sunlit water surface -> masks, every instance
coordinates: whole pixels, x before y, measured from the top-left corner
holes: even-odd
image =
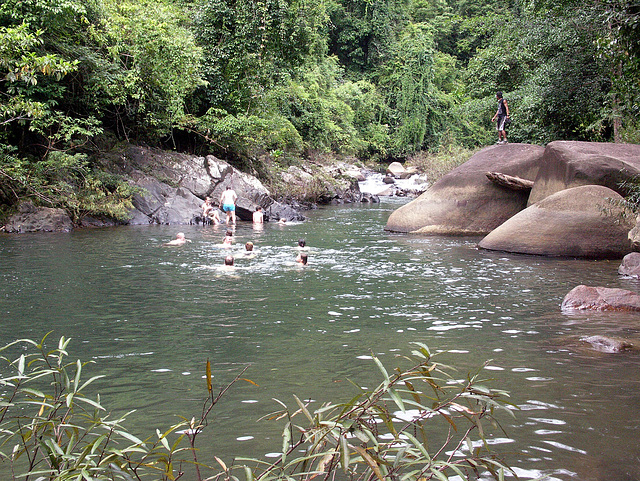
[[[384,223],[400,201],[387,200],[380,204],[334,206],[308,212],[308,221],[281,226],[267,223],[260,231],[243,222],[235,230],[235,244],[230,250],[221,247],[225,226],[147,226],[74,231],[70,234],[0,235],[0,310],[2,343],[23,337],[38,339],[52,329],[53,337],[71,336],[71,357],[97,361],[86,375],[106,375],[94,388],[102,393],[102,403],[116,414],[135,409],[128,426],[138,434],[151,434],[180,420],[174,415],[199,416],[205,394],[204,368],[207,358],[212,362],[216,389],[226,384],[248,364],[246,376],[258,385],[241,382],[228,392],[213,413],[212,422],[199,440],[204,451],[228,460],[235,456],[262,457],[280,449],[282,424],[257,419],[278,408],[272,397],[293,405],[293,394],[316,401],[349,400],[355,392],[348,379],[369,387],[381,381],[369,356],[373,353],[392,369],[395,355],[409,352],[413,341],[425,342],[433,351],[450,350],[444,359],[464,373],[491,359],[488,369],[496,387],[507,389],[518,408],[514,418],[501,416],[506,432],[495,439],[496,448],[524,480],[544,475],[563,480],[640,480],[640,355],[633,353],[604,354],[574,346],[576,338],[596,334],[625,337],[640,346],[640,320],[638,314],[562,313],[559,306],[566,293],[579,283],[639,290],[639,282],[617,276],[618,261],[561,260],[477,250],[478,238],[417,237],[383,232]],[[295,265],[297,239],[305,238],[310,249],[308,267]],[[163,247],[181,229],[192,242],[182,247]],[[234,253],[238,267],[231,273],[219,269],[225,254]],[[243,257],[244,242],[255,243],[255,258]]]

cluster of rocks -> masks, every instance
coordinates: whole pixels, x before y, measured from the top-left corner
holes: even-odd
[[[467,162],[440,179],[418,198],[392,213],[386,225],[386,230],[405,233],[485,236],[479,243],[480,248],[526,254],[594,258],[620,258],[634,249],[640,248],[640,232],[636,219],[624,206],[625,182],[640,174],[640,145],[557,141],[544,147],[525,144],[511,144],[487,147],[476,154]]]
[[[623,259],[619,274],[636,278],[640,278],[640,253],[632,251],[640,250],[640,220],[626,207],[623,196],[628,194],[625,185],[640,176],[640,145],[557,141],[544,146],[513,144],[487,147],[476,154],[466,163],[444,176],[419,197],[393,212],[384,228],[389,231],[429,235],[464,235],[483,236],[477,246],[482,249],[523,254],[596,259]],[[570,291],[562,303],[563,310],[640,311],[640,296],[632,291],[580,285]],[[586,342],[601,351],[614,352],[631,349],[632,343],[596,336]]]
[[[255,177],[240,171],[226,162],[211,155],[202,157],[129,145],[120,150],[104,153],[100,160],[105,169],[125,177],[132,185],[139,188],[139,193],[135,194],[128,224],[132,225],[155,224],[195,224],[209,222],[201,216],[201,206],[207,195],[216,201],[227,186],[231,186],[238,195],[236,215],[241,220],[249,221],[258,206],[262,208],[266,221],[284,219],[288,221],[301,220],[305,218],[301,211],[311,206],[298,203],[293,198],[285,203],[276,201],[265,186]],[[313,189],[318,191],[317,201],[321,203],[378,202],[378,197],[360,193],[358,181],[364,178],[361,170],[351,164],[339,164],[329,167],[318,166],[309,171],[296,167],[291,167],[281,174],[283,182],[303,192]],[[10,218],[3,228],[7,232],[17,233],[42,231],[51,232],[67,232],[76,227],[63,209],[35,207],[28,201],[19,206],[18,213]],[[105,218],[84,217],[79,226],[113,226],[115,221]]]
[[[406,167],[399,162],[393,162],[386,168],[386,175],[382,178],[383,183],[388,185],[389,187],[376,195],[381,196],[390,196],[405,197],[421,195],[425,191],[424,183],[422,183],[413,188],[406,185],[401,186],[396,182],[399,180],[406,180],[419,175],[418,170],[415,166]]]

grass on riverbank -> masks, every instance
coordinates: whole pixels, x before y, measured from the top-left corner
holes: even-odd
[[[454,169],[468,161],[472,155],[481,149],[469,149],[462,146],[453,145],[442,149],[441,151],[435,152],[424,151],[418,152],[410,156],[405,163],[405,167],[415,166],[419,172],[424,173],[431,184],[432,184],[445,175]]]

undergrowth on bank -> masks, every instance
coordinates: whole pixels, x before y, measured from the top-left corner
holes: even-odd
[[[416,167],[418,171],[425,175],[430,183],[432,184],[445,175],[466,162],[480,149],[471,149],[456,145],[449,145],[436,152],[422,151],[412,154],[408,159],[405,165],[407,167],[412,166]]]
[[[500,427],[495,415],[498,409],[508,413],[505,391],[488,387],[480,369],[460,379],[453,368],[439,362],[426,345],[417,342],[410,354],[396,357],[397,366],[390,371],[377,357],[371,357],[381,376],[381,383],[371,391],[357,386],[357,395],[345,402],[326,402],[314,409],[294,395],[291,404],[278,400],[278,409],[267,418],[284,423],[279,458],[269,461],[250,458],[237,458],[229,465],[216,456],[209,460],[198,459],[197,438],[207,428],[209,416],[216,404],[235,383],[250,380],[242,377],[246,368],[220,389],[213,389],[210,362],[205,365],[207,395],[200,414],[165,428],[156,429],[143,439],[133,436],[125,426],[127,416],[111,417],[97,395],[94,399],[85,393],[98,376],[82,380],[86,362],[69,360],[69,339],[61,337],[53,349],[45,348],[46,337],[40,342],[27,339],[17,340],[0,349],[1,372],[0,417],[0,469],[14,480],[175,480],[180,479],[246,481],[332,479],[392,481],[448,480],[451,475],[470,480],[481,476],[502,480],[508,468],[489,448],[487,441],[489,430]]]

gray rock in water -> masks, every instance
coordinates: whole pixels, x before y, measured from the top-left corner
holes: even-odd
[[[253,213],[259,205],[267,213],[273,204],[277,204],[273,210],[274,214],[281,214],[289,220],[305,218],[291,207],[287,211],[271,197],[268,191],[257,178],[239,171],[224,161],[212,156],[201,157],[134,146],[129,146],[118,158],[112,161],[119,169],[117,173],[127,176],[133,184],[143,189],[142,193],[135,195],[133,200],[134,208],[131,213],[130,224],[196,224],[202,222],[201,206],[206,196],[210,196],[216,206],[223,191],[229,186],[235,190],[238,196],[236,207],[236,215],[239,220],[251,221]]]
[[[73,228],[73,222],[65,210],[56,208],[38,207],[34,206],[31,202],[22,202],[18,209],[18,213],[10,217],[4,228],[6,232],[11,233],[44,232],[70,232]]]
[[[626,255],[623,259],[621,264],[618,269],[618,273],[621,275],[638,278],[640,278],[640,252],[634,252]]]
[[[580,338],[580,340],[589,344],[596,350],[602,352],[614,353],[632,349],[633,348],[633,344],[625,339],[615,338],[599,335],[591,336]]]
[[[277,202],[273,202],[265,211],[265,216],[268,221],[276,222],[281,219],[285,219],[288,221],[302,221],[306,218],[297,211],[290,206]]]
[[[629,241],[630,241],[632,250],[636,251],[640,251],[640,216],[636,220],[636,224],[630,231],[628,235]]]

